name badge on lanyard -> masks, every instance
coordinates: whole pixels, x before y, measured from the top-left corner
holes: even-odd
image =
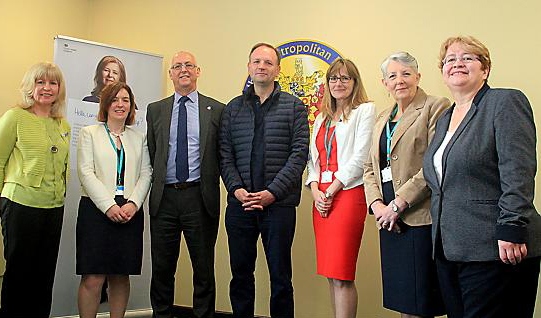
[[[332,182],[333,172],[329,170],[329,162],[332,150],[332,142],[335,136],[336,128],[333,131],[329,139],[328,137],[328,133],[330,129],[331,124],[331,120],[327,120],[325,133],[324,140],[324,144],[326,155],[326,170],[321,173],[321,178],[320,183],[330,183]]]
[[[124,193],[124,186],[121,182],[122,172],[124,161],[124,149],[122,143],[121,144],[120,150],[120,154],[118,154],[116,145],[112,138],[111,139],[111,134],[107,124],[105,124],[105,128],[108,134],[109,139],[111,144],[113,148],[117,154],[117,184],[116,188],[115,195],[123,195]]]
[[[123,195],[124,193],[124,186],[122,185],[117,185],[117,186],[116,190],[115,195]]]
[[[392,167],[388,166],[382,170],[381,169],[381,173],[382,183],[386,183],[387,182],[392,181],[392,177],[391,168]]]
[[[400,121],[400,118],[391,130],[390,125],[391,120],[395,117],[398,111],[398,104],[393,109],[388,120],[386,124],[386,148],[387,152],[386,154],[387,162],[387,166],[381,170],[381,177],[382,183],[384,183],[392,181],[392,175],[390,163],[391,161],[391,141],[393,136]]]

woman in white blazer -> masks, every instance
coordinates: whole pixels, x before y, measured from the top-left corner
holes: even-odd
[[[80,318],[95,317],[99,306],[101,289],[106,279],[109,285],[110,317],[124,317],[130,289],[129,276],[141,274],[144,219],[142,206],[150,187],[151,179],[151,167],[145,135],[128,126],[135,122],[135,103],[133,94],[128,84],[118,82],[106,86],[101,95],[98,119],[102,123],[82,128],[80,132],[77,155],[78,174],[82,187],[82,195],[79,206],[76,233],[76,271],[81,277],[78,298]]]
[[[357,291],[354,283],[357,258],[361,241],[367,209],[363,185],[363,164],[367,160],[375,115],[375,105],[369,102],[357,68],[350,60],[339,58],[331,64],[326,74],[325,91],[321,111],[316,118],[310,144],[310,159],[308,163],[308,177],[306,185],[310,187],[314,201],[313,214],[313,222],[316,240],[317,273],[327,278],[330,286],[332,307],[336,317],[356,317],[357,305]]]

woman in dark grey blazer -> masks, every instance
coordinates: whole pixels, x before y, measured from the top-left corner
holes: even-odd
[[[462,317],[532,317],[535,304],[541,256],[541,216],[537,213],[533,204],[536,163],[536,133],[532,110],[528,100],[522,92],[512,89],[492,89],[487,84],[491,63],[489,51],[479,40],[469,36],[448,38],[441,46],[440,55],[442,76],[455,101],[452,107],[444,113],[437,123],[434,137],[426,153],[424,161],[424,176],[432,192],[431,205],[433,247],[437,265],[438,275],[449,318]]]

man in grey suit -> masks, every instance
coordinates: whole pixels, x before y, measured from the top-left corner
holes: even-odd
[[[180,51],[173,56],[169,73],[170,78],[175,88],[175,93],[167,98],[150,104],[147,109],[147,123],[148,145],[153,171],[153,182],[150,194],[150,217],[152,272],[150,295],[154,318],[172,317],[175,283],[175,275],[180,248],[181,233],[184,234],[193,268],[193,309],[195,317],[214,317],[215,306],[214,251],[218,228],[220,207],[218,138],[218,132],[224,104],[197,92],[197,80],[200,75],[200,69],[193,54]]]

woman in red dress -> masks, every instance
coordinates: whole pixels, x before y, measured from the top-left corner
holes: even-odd
[[[313,222],[316,241],[317,273],[328,278],[331,294],[331,300],[335,317],[356,317],[357,305],[357,293],[354,281],[357,261],[367,210],[363,185],[363,165],[368,157],[371,136],[375,118],[375,105],[369,102],[357,68],[350,60],[339,58],[330,65],[326,75],[325,93],[320,114],[316,117],[310,144],[310,159],[308,163],[308,178],[306,183],[311,189],[314,201],[313,214]]]

